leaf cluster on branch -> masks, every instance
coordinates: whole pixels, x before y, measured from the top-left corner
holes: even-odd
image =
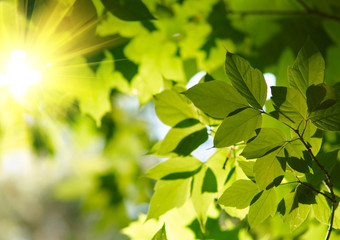
[[[325,61],[315,45],[308,39],[298,55],[293,66],[288,68],[289,87],[275,86],[271,88],[271,103],[266,104],[267,86],[262,73],[253,67],[244,59],[229,52],[226,53],[225,68],[228,79],[224,81],[207,79],[185,91],[178,86],[163,92],[155,96],[156,112],[162,121],[172,127],[166,137],[153,148],[152,154],[171,157],[150,170],[144,176],[157,180],[147,219],[159,217],[171,209],[182,205],[188,201],[192,202],[203,232],[208,216],[208,209],[216,203],[229,214],[234,215],[230,209],[238,211],[245,209],[249,226],[253,228],[271,216],[279,214],[292,231],[298,228],[312,211],[317,221],[329,225],[326,240],[330,237],[333,228],[340,229],[340,212],[338,196],[333,183],[334,168],[338,163],[338,151],[326,153],[320,152],[323,131],[340,131],[340,87],[338,83],[332,86],[324,83]],[[204,164],[190,154],[207,139],[208,129],[214,140],[214,147],[219,149]],[[267,128],[262,125],[263,118],[271,118],[279,122],[279,128]]]

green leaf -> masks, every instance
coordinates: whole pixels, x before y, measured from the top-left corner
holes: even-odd
[[[221,190],[224,186],[226,182],[227,177],[231,174],[232,170],[234,167],[234,163],[235,161],[232,155],[228,160],[226,164],[225,163],[226,159],[226,157],[229,153],[229,149],[225,148],[220,148],[222,149],[216,149],[216,152],[209,158],[205,164],[205,166],[210,168],[213,172],[216,178],[217,184],[218,186],[218,190]],[[224,163],[225,167],[223,170]]]
[[[167,240],[167,236],[166,232],[165,223],[164,223],[161,229],[156,233],[152,239],[153,240]]]
[[[262,109],[262,107],[265,103],[267,94],[267,86],[262,73],[257,69],[252,68],[246,60],[240,57],[229,52],[227,52],[226,56],[225,67],[227,76],[229,77],[231,81],[233,86],[237,89],[240,94],[245,97],[250,105],[258,109]]]
[[[193,183],[192,185],[191,198],[194,208],[197,214],[197,218],[201,225],[202,226],[204,227],[206,223],[208,216],[208,212],[209,208],[214,202],[214,198],[216,197],[216,193],[214,193],[206,191],[202,191],[202,187],[204,184],[206,173],[209,168],[208,168],[204,165],[199,173],[197,173],[194,177]]]
[[[191,178],[175,180],[168,181],[170,180],[160,180],[156,183],[155,188],[155,192],[150,202],[150,207],[148,213],[147,219],[157,218],[173,208],[182,206],[189,197],[190,190]]]
[[[288,68],[288,80],[291,87],[298,90],[303,97],[306,98],[306,92],[308,87],[314,84],[315,85],[323,83],[324,79],[325,62],[321,54],[317,48],[309,38],[299,52],[297,58],[294,63],[293,66]]]
[[[175,91],[176,90],[170,89],[172,90],[166,90],[161,93],[154,96],[155,108],[156,113],[160,120],[165,124],[170,126],[174,126],[179,123],[187,119],[198,119],[197,111],[194,107],[192,103],[184,96]]]
[[[331,214],[331,210],[330,206],[331,206],[330,202],[323,196],[321,194],[317,194],[315,197],[315,199],[316,203],[312,205],[312,207],[314,214],[315,218],[320,222],[324,224],[329,224],[329,222]]]
[[[315,203],[315,195],[313,191],[308,187],[304,185],[300,184],[299,184],[296,189],[296,195],[299,202],[299,203],[306,204],[311,204]]]
[[[156,18],[153,16],[145,5],[141,0],[101,0],[101,1],[106,8],[114,15],[119,18],[126,21],[135,21],[152,20]]]
[[[216,118],[224,118],[230,113],[240,108],[248,107],[247,101],[231,86],[225,82],[216,80],[204,83],[196,85],[188,90],[184,93],[194,104],[198,108],[209,115]]]
[[[185,156],[189,155],[190,153],[202,144],[208,140],[208,135],[207,130],[204,126],[202,129],[192,133],[181,140],[177,146],[173,151],[174,152],[178,154],[178,155]]]
[[[245,180],[241,179],[233,183],[230,187],[225,190],[221,196],[218,201],[219,204],[229,207],[235,207],[239,209],[243,209],[249,206],[251,202],[255,195],[259,192],[258,188],[256,184],[249,180]]]
[[[333,86],[329,86],[325,84],[314,86],[309,87],[307,91],[307,101],[309,104],[309,110],[311,111],[310,118],[314,125],[321,129],[331,131],[340,131],[340,83]]]
[[[254,130],[260,127],[262,118],[260,112],[256,110],[252,109],[245,109],[245,110],[226,118],[217,130],[214,140],[214,146],[219,148],[222,147],[226,147],[234,144],[244,140],[248,140],[254,133]]]
[[[173,152],[179,155],[185,156],[188,155],[200,145],[206,141],[208,137],[207,130],[203,124],[198,123],[191,126],[182,128],[183,125],[176,125],[181,127],[175,127],[170,130],[166,136],[162,141],[158,150],[156,154],[163,156]]]
[[[255,176],[256,183],[259,187],[260,189],[264,189],[270,187],[274,186],[273,185],[277,186],[281,181],[285,172],[285,161],[282,157],[278,156],[281,149],[278,149],[273,152],[263,157],[257,159],[255,163],[253,171]]]
[[[210,168],[206,168],[208,169],[206,170],[202,186],[202,193],[209,192],[217,192],[218,188],[217,187],[217,181],[215,175],[211,169]]]
[[[238,165],[242,170],[247,177],[252,180],[255,180],[255,175],[254,177],[253,169],[255,162],[255,160],[244,160],[240,157],[238,157],[237,160]]]
[[[287,157],[286,160],[290,167],[294,170],[301,173],[305,173],[305,174],[310,172],[309,169],[307,161],[302,158],[292,157]]]
[[[313,85],[307,88],[307,92],[306,93],[307,99],[308,111],[311,112],[319,110],[326,109],[330,107],[336,103],[336,89],[330,86],[323,83],[318,85]]]
[[[307,105],[305,99],[300,95],[296,89],[283,87],[271,87],[272,93],[272,97],[271,99],[277,113],[273,113],[274,117],[275,117],[282,122],[292,127],[296,128],[299,124],[299,123],[307,118]]]
[[[277,202],[275,188],[271,188],[270,190],[261,192],[261,194],[250,206],[248,216],[248,222],[251,228],[261,223],[271,215],[272,217],[275,213],[277,208]]]
[[[337,175],[336,166],[338,163],[338,150],[335,150],[337,151],[322,153],[324,152],[319,153],[316,157],[319,161],[322,166],[324,167],[327,172],[331,173],[331,177],[332,175],[335,171]],[[306,175],[308,182],[314,185],[315,186],[320,186],[325,178],[323,171],[321,170],[317,164],[313,160],[312,165],[313,173],[307,174]]]
[[[158,180],[161,179],[166,179],[170,177],[171,176],[177,176],[175,175],[176,173],[179,179],[181,175],[182,177],[180,178],[186,178],[190,177],[196,173],[202,166],[202,162],[197,159],[197,158],[189,156],[190,157],[182,157],[172,158],[160,163],[154,167],[148,170],[144,175],[144,177],[145,177]]]
[[[246,146],[241,155],[249,159],[262,157],[263,156],[270,153],[284,144],[286,139],[284,134],[280,129],[268,128],[262,128],[260,132],[256,138],[250,142],[246,144]]]
[[[311,208],[310,205],[302,204],[298,202],[298,199],[295,192],[291,192],[285,196],[284,201],[283,220],[285,223],[289,223],[291,232],[292,231],[294,230],[298,227],[305,221]]]

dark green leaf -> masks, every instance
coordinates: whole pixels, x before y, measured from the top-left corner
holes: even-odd
[[[265,103],[267,94],[267,86],[262,73],[257,69],[252,68],[247,61],[240,57],[229,52],[227,52],[226,57],[225,66],[226,72],[231,81],[233,86],[238,90],[241,95],[245,97],[250,105],[258,109],[262,109],[262,107]]]
[[[101,1],[106,8],[114,15],[119,18],[126,21],[136,21],[151,20],[156,18],[150,13],[150,12],[143,2],[140,0],[101,0]]]
[[[299,91],[302,97],[306,98],[306,92],[308,87],[314,84],[315,85],[323,83],[324,79],[324,75],[325,63],[323,58],[321,54],[317,48],[309,38],[300,51],[295,62],[292,67],[288,68],[288,79],[291,87]]]
[[[216,118],[224,118],[230,113],[237,109],[247,107],[248,105],[247,101],[231,86],[227,83],[222,81],[215,80],[204,83],[196,85],[188,90],[184,93],[194,104],[197,107],[209,115]]]
[[[329,86],[325,84],[320,84],[318,85],[313,85],[309,87],[308,88],[306,93],[307,99],[308,111],[311,112],[318,110],[326,109],[330,107],[336,103],[336,96],[335,89],[334,89]]]
[[[208,137],[207,130],[203,124],[199,123],[192,126],[184,128],[172,128],[161,142],[159,148],[154,154],[162,156],[167,156],[172,153],[176,153],[177,155],[186,156],[188,155],[199,146],[206,141]]]
[[[312,121],[318,128],[331,131],[340,131],[340,82],[332,87],[325,84],[316,86],[311,86],[308,90],[307,101],[309,102],[310,118]],[[317,92],[319,94],[314,94]],[[313,96],[316,95],[316,97]]]
[[[250,142],[246,144],[246,146],[241,155],[249,159],[262,157],[263,156],[267,154],[268,154],[281,146],[285,143],[285,136],[283,132],[279,129],[269,128],[262,128],[260,132],[256,138]]]
[[[239,209],[243,209],[249,206],[251,202],[255,195],[259,192],[258,188],[255,183],[249,180],[245,180],[241,179],[242,180],[238,180],[232,184],[229,188],[227,188],[221,196],[218,201],[219,204],[230,207],[235,207]]]
[[[299,184],[296,189],[296,195],[299,203],[306,204],[311,204],[316,203],[315,199],[315,195],[312,189],[304,185],[300,184]]]
[[[202,188],[202,193],[207,192],[217,192],[218,188],[217,187],[217,181],[215,175],[211,169],[209,168],[207,168],[203,181]]]
[[[202,144],[207,141],[208,137],[207,129],[205,128],[204,128],[200,130],[192,133],[184,138],[179,142],[177,146],[173,151],[174,152],[181,156],[186,156],[190,154],[192,152],[198,147]]]
[[[310,172],[309,169],[307,162],[307,161],[301,158],[293,157],[287,157],[286,160],[289,165],[292,169],[297,171],[301,173],[308,173]]]
[[[167,240],[167,236],[166,232],[165,223],[164,223],[161,229],[156,233],[152,239],[153,240]]]
[[[324,168],[325,168],[327,172],[332,173],[333,169],[336,167],[338,160],[337,158],[338,154],[338,150],[336,151],[324,153],[319,153],[316,157]],[[309,174],[306,175],[308,182],[316,186],[320,186],[325,177],[323,172],[313,160],[312,165],[313,173]]]
[[[220,147],[226,147],[244,140],[248,140],[254,133],[255,129],[259,128],[261,125],[261,120],[262,120],[260,112],[256,110],[248,108],[240,112],[225,119],[217,130],[214,140],[214,146],[219,148]]]

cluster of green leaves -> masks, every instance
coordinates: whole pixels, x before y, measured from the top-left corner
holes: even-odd
[[[199,84],[184,92],[178,85],[155,96],[156,113],[162,121],[172,127],[165,138],[154,146],[152,153],[161,156],[170,158],[151,169],[144,176],[157,180],[147,219],[158,218],[173,208],[181,206],[190,199],[196,212],[196,216],[203,230],[207,221],[209,207],[213,206],[216,198],[219,205],[225,209],[228,214],[244,217],[246,213],[249,226],[253,228],[277,213],[282,216],[283,221],[289,225],[292,232],[304,222],[311,211],[318,221],[325,224],[332,224],[331,228],[340,228],[340,210],[337,206],[339,193],[333,183],[339,163],[338,150],[326,153],[320,151],[322,140],[322,133],[328,131],[340,131],[340,92],[339,83],[332,86],[324,83],[325,62],[322,56],[311,40],[307,40],[292,66],[288,68],[289,87],[275,86],[271,88],[272,95],[271,101],[266,104],[267,86],[262,73],[250,66],[246,60],[229,52],[226,54],[225,69],[228,79],[232,83],[206,78]],[[214,147],[221,148],[205,164],[189,154],[207,140],[207,126],[214,139]],[[267,128],[262,126],[262,117],[275,119],[280,124],[278,128]]]
[[[138,208],[140,203],[148,201],[150,182],[137,179],[145,167],[139,157],[149,145],[145,126],[116,106],[118,101],[112,101],[112,90],[136,96],[143,105],[154,96],[158,117],[172,129],[165,138],[154,146],[150,153],[162,157],[171,157],[145,175],[157,181],[155,194],[151,201],[147,224],[155,224],[150,228],[155,239],[165,238],[165,227],[161,228],[165,220],[168,239],[214,238],[250,239],[244,221],[229,224],[230,216],[244,219],[247,213],[249,223],[254,226],[276,211],[284,215],[284,221],[296,227],[311,208],[318,221],[329,223],[332,196],[322,184],[325,174],[310,156],[309,148],[332,178],[336,195],[340,186],[336,173],[340,167],[336,159],[340,136],[331,131],[338,129],[338,85],[331,86],[323,83],[324,62],[317,51],[311,46],[305,48],[289,71],[290,88],[273,87],[272,105],[265,100],[266,87],[261,72],[250,67],[246,61],[236,55],[228,54],[226,63],[228,79],[224,80],[224,67],[225,49],[240,54],[265,72],[273,72],[277,77],[279,85],[286,86],[286,66],[292,64],[295,54],[308,34],[315,40],[328,63],[326,84],[336,83],[339,75],[338,58],[340,50],[338,11],[340,5],[335,1],[310,1],[304,5],[302,1],[291,0],[279,1],[257,0],[252,2],[236,0],[121,0],[29,1],[25,4],[19,0],[22,9],[28,8],[27,16],[34,29],[34,38],[44,40],[37,43],[37,48],[47,47],[46,52],[56,52],[64,61],[49,71],[53,79],[44,83],[43,90],[32,91],[28,102],[23,107],[8,99],[6,91],[1,91],[1,133],[3,149],[31,147],[39,158],[60,160],[60,152],[71,152],[72,168],[55,192],[60,199],[84,200],[84,209],[97,211],[102,216],[97,225],[107,226],[113,222],[120,228],[127,225],[132,217],[127,215],[131,206]],[[17,0],[1,1],[2,22],[0,32],[10,33],[17,28]],[[204,163],[190,154],[208,139],[209,134],[214,137],[214,147],[221,148]],[[183,86],[198,71],[207,71],[211,76],[202,80],[202,84],[187,91]],[[141,216],[124,231],[130,236],[145,219]],[[221,214],[220,221],[228,222],[227,227],[218,225],[216,209],[222,207],[228,215]],[[321,132],[325,134],[322,144],[329,150],[320,152]],[[104,49],[103,53],[88,55],[93,49]],[[8,41],[7,34],[2,34],[1,41]],[[262,204],[268,204],[268,211],[263,211]],[[6,44],[1,44],[0,48],[6,52]],[[184,232],[179,230],[179,226],[190,230]],[[297,133],[301,135],[306,145],[299,139]],[[96,66],[88,62],[100,62]],[[334,226],[338,225],[336,216]],[[152,221],[159,217],[159,222]]]

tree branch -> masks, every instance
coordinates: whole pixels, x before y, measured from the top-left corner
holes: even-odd
[[[331,195],[330,202],[331,200],[331,212],[330,221],[327,233],[325,240],[327,240],[329,239],[333,228],[334,216],[335,212],[336,198],[333,188],[333,184],[331,180],[331,177],[327,170],[324,167],[319,161],[313,153],[309,145],[308,145],[300,134],[298,130],[294,130],[307,150],[320,169],[324,172],[325,175],[327,180],[325,183],[325,184],[329,191]]]

